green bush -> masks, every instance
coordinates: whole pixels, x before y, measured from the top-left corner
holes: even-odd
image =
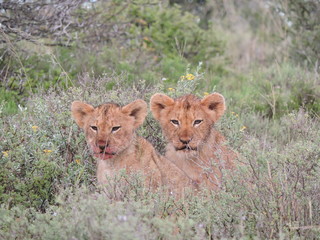
[[[262,72],[261,80],[257,83],[260,89],[260,96],[256,102],[256,106],[266,112],[269,117],[278,117],[284,114],[300,108],[304,109],[312,114],[317,114],[320,109],[320,98],[319,77],[315,74],[298,67],[294,67],[291,65],[283,64],[276,68],[272,68],[263,73]]]
[[[73,126],[72,120],[70,119],[69,106],[58,101],[52,101],[50,105],[45,99],[44,101],[44,96],[35,97],[30,101],[26,107],[20,109],[16,115],[3,117],[1,119],[1,135],[6,136],[1,143],[0,147],[1,151],[1,165],[0,174],[1,190],[0,199],[1,203],[9,203],[9,206],[20,205],[27,207],[33,207],[44,212],[49,205],[55,203],[55,193],[57,193],[59,187],[65,187],[83,182],[90,182],[93,167],[90,167],[92,161],[84,151],[82,156],[76,153],[77,149],[86,148],[81,138],[77,141],[71,140],[81,133]]]
[[[143,36],[143,44],[150,49],[165,57],[173,57],[179,55],[191,60],[195,64],[201,61],[206,62],[211,59],[224,54],[224,44],[216,35],[214,31],[201,29],[198,25],[196,17],[188,12],[183,12],[177,5],[169,8],[157,7],[151,6],[153,7],[138,8],[140,7],[133,8],[130,13],[141,22],[141,24],[133,25],[131,31],[135,35],[137,34]]]
[[[145,238],[149,239],[160,238],[168,239],[239,238],[317,238],[319,230],[316,226],[320,220],[318,195],[319,189],[319,165],[320,153],[318,147],[319,137],[318,120],[313,120],[304,113],[300,112],[290,114],[275,122],[269,122],[273,129],[268,128],[264,122],[260,120],[260,126],[252,126],[241,132],[239,151],[240,156],[237,171],[225,172],[226,178],[221,191],[209,193],[204,192],[198,195],[191,194],[181,201],[174,200],[159,192],[153,193],[143,188],[139,176],[128,176],[124,173],[110,180],[107,190],[94,191],[83,188],[60,190],[60,195],[56,194],[57,205],[48,206],[45,213],[40,213],[31,208],[27,209],[22,208],[18,205],[8,209],[6,204],[2,204],[0,224],[2,230],[0,236],[6,239],[27,239],[31,238],[60,239],[88,239],[105,238],[128,239]],[[226,126],[231,126],[234,119],[226,118],[225,122]],[[229,130],[225,127],[224,131],[239,132],[236,128]],[[258,131],[262,126],[267,131]],[[255,132],[261,135],[252,136]],[[279,130],[282,134],[279,140]],[[251,116],[259,117],[251,113]]]
[[[289,32],[293,38],[291,49],[292,55],[297,62],[302,63],[304,62],[312,68],[318,64],[320,53],[320,14],[319,16],[320,9],[320,5],[319,1],[314,0],[308,1],[296,0],[292,0],[287,3],[288,4],[287,8],[282,9],[287,16],[287,20],[293,25],[289,28]]]
[[[174,239],[259,238],[292,238],[297,237],[316,238],[320,230],[315,226],[320,222],[319,205],[317,198],[320,183],[318,179],[320,154],[318,145],[320,141],[319,118],[313,117],[302,109],[272,120],[247,108],[240,112],[232,112],[238,107],[230,105],[230,109],[216,126],[227,137],[228,142],[239,155],[237,170],[224,172],[225,178],[221,191],[213,192],[204,191],[195,196],[192,192],[183,199],[175,201],[160,190],[154,193],[143,187],[143,177],[139,173],[128,176],[124,171],[110,179],[106,189],[95,188],[95,164],[86,146],[83,134],[70,117],[70,103],[75,100],[81,100],[96,105],[109,101],[126,104],[138,98],[149,101],[151,95],[164,89],[165,93],[172,96],[184,94],[194,90],[203,77],[200,70],[191,73],[188,69],[173,90],[166,90],[162,85],[147,88],[144,82],[127,85],[127,75],[106,75],[97,79],[85,75],[80,78],[81,86],[58,92],[54,91],[33,95],[24,108],[20,108],[19,112],[14,116],[1,115],[1,136],[6,136],[0,144],[1,153],[0,186],[1,215],[0,222],[0,237],[6,239],[29,239],[34,238],[57,239],[79,239],[114,238],[121,239],[152,238]],[[160,129],[153,118],[149,115],[146,122],[139,130],[139,134],[149,139],[159,151],[163,151],[164,143]],[[111,81],[115,84],[110,89],[106,90]],[[204,94],[198,89],[199,96]]]
[[[4,54],[3,61],[0,66],[7,70],[7,78],[0,82],[0,89],[1,93],[0,102],[4,101],[5,105],[4,111],[7,113],[14,113],[18,110],[18,105],[23,105],[25,101],[29,96],[30,94],[45,90],[52,88],[60,88],[65,89],[73,85],[72,79],[76,76],[76,72],[72,72],[72,67],[68,68],[68,73],[64,70],[65,63],[70,62],[70,56],[67,55],[72,53],[72,51],[62,48],[56,52],[59,56],[59,61],[54,53],[40,53],[47,49],[42,45],[39,46],[39,53],[35,50],[31,50],[29,44],[22,42],[13,50],[16,54]],[[21,51],[22,48],[29,49],[25,52]]]
[[[288,62],[284,63],[278,65],[277,63],[267,67],[261,67],[254,69],[247,75],[240,74],[230,75],[226,79],[225,77],[216,85],[222,90],[229,101],[227,106],[231,105],[235,107],[234,111],[239,112],[243,109],[252,109],[264,116],[270,118],[279,118],[293,111],[297,111],[301,108],[313,116],[318,114],[320,110],[320,90],[319,86],[320,80],[318,74]]]

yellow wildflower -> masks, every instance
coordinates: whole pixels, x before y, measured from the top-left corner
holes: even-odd
[[[9,156],[9,152],[7,151],[2,151],[2,153],[4,157],[8,157]]]
[[[81,162],[80,159],[75,159],[75,162],[80,165]]]
[[[168,88],[169,91],[175,91],[175,89],[173,88]]]
[[[36,132],[37,131],[39,127],[37,126],[32,126],[33,131]]]
[[[145,26],[149,24],[143,19],[136,19],[135,22],[139,24]]]
[[[210,94],[208,92],[204,92],[203,94],[204,96],[208,96]]]
[[[247,127],[246,126],[242,126],[240,130],[242,133]]]
[[[182,81],[186,79],[186,77],[184,75],[180,77],[180,81]]]
[[[47,153],[51,153],[53,151],[49,149],[44,149],[43,152]]]
[[[191,80],[195,79],[195,76],[192,74],[187,74],[186,77],[187,80]]]
[[[147,42],[151,42],[151,39],[148,37],[144,37],[143,40]]]

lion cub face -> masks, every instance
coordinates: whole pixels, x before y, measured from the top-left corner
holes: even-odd
[[[213,124],[222,116],[225,110],[225,104],[224,97],[216,92],[201,99],[193,95],[188,95],[175,99],[173,99],[163,94],[157,94],[153,95],[150,102],[153,115],[159,122],[165,136],[169,142],[177,152],[182,152],[186,154],[194,154],[201,149],[208,139],[211,133]]]
[[[137,100],[123,107],[116,104],[109,103],[94,107],[88,104],[78,101],[73,102],[71,107],[72,115],[78,126],[84,130],[87,142],[95,157],[105,160],[115,157],[120,154],[131,145],[135,135],[135,131],[143,122],[147,113],[147,104],[142,100]]]

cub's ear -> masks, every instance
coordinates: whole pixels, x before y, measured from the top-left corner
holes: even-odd
[[[79,127],[82,128],[84,127],[85,119],[88,115],[94,111],[94,107],[88,104],[79,101],[75,101],[72,103],[71,110],[72,116],[76,122]]]
[[[136,128],[140,126],[144,121],[145,118],[147,114],[147,103],[144,101],[140,99],[139,99],[121,108],[123,113],[134,117],[135,119],[134,127]]]
[[[214,93],[207,96],[201,100],[201,105],[205,112],[208,113],[212,120],[215,122],[223,115],[226,109],[225,103],[225,99],[224,98],[221,94],[217,93]]]
[[[174,103],[174,99],[171,98],[163,94],[155,94],[151,97],[150,101],[151,111],[155,119],[159,120],[160,119],[161,111],[167,107],[172,106]]]

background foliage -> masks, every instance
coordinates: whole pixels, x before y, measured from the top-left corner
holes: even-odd
[[[0,32],[0,127],[0,216],[0,239],[98,239],[102,238],[125,239],[206,239],[229,238],[298,238],[319,239],[320,213],[319,189],[320,139],[319,119],[320,105],[319,48],[320,5],[318,1],[260,1],[256,0],[226,1],[143,0],[81,1],[1,1]],[[107,192],[95,187],[95,161],[88,152],[83,134],[70,117],[71,101],[80,100],[96,105],[109,101],[126,104],[138,98],[149,101],[153,93],[163,92],[174,97],[191,92],[201,97],[213,91],[221,92],[226,97],[228,110],[216,127],[227,137],[229,146],[240,154],[237,172],[225,172],[227,177],[220,192],[204,192],[196,196],[192,194],[177,202],[161,192],[151,193],[141,185],[142,176],[127,176],[123,171],[111,181]],[[139,133],[150,141],[163,154],[165,143],[158,125],[149,114]]]

